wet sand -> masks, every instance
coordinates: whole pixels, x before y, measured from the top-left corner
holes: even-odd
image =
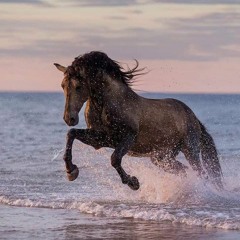
[[[60,209],[32,208],[8,206],[6,205],[0,205],[0,213],[1,217],[0,224],[0,239],[4,240],[15,239],[22,239],[26,240],[39,239],[46,239],[50,240],[55,239],[61,240],[74,239],[193,239],[236,239],[240,239],[240,231],[226,230],[212,228],[207,228],[187,226],[184,224],[173,224],[169,222],[162,222],[137,220],[132,218],[117,218],[99,217],[81,213],[76,210]]]

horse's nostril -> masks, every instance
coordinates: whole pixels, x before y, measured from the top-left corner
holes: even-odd
[[[75,118],[71,117],[70,120],[71,123],[74,123],[75,122]]]
[[[78,122],[78,118],[73,116],[66,115],[65,114],[63,118],[67,125],[72,126],[76,125]]]

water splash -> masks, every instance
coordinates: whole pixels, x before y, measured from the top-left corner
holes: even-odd
[[[194,171],[188,169],[188,178],[182,178],[166,173],[151,163],[148,158],[138,158],[124,157],[123,166],[128,173],[137,177],[141,185],[139,191],[133,191],[127,186],[122,184],[118,175],[115,170],[111,165],[109,160],[112,150],[93,151],[92,147],[87,147],[82,144],[76,144],[73,153],[74,161],[79,167],[80,172],[79,177],[76,181],[69,183],[63,177],[61,171],[54,173],[59,175],[59,179],[43,179],[39,174],[39,182],[36,186],[36,178],[40,172],[34,172],[35,176],[35,182],[30,182],[26,185],[25,194],[21,191],[18,196],[15,191],[11,191],[9,196],[0,194],[0,203],[15,206],[54,208],[74,209],[84,213],[87,213],[99,216],[137,218],[146,220],[161,221],[169,221],[173,223],[181,223],[196,226],[211,227],[240,230],[240,192],[233,191],[231,183],[234,182],[234,188],[239,181],[239,177],[227,171],[226,186],[226,190],[219,192],[210,184],[204,180],[197,177]],[[58,157],[62,150],[55,151],[54,160]],[[53,170],[49,169],[49,174]]]
[[[53,161],[58,160],[56,159],[60,156],[59,155],[65,150],[63,149],[59,150],[54,150],[52,159],[50,160]]]

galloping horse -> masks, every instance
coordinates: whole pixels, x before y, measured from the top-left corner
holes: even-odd
[[[68,126],[74,126],[78,124],[79,120],[78,114],[86,101],[85,118],[87,125],[87,129],[77,129],[73,128],[68,131],[67,136],[66,148],[64,158],[68,179],[73,182],[78,176],[79,172],[77,166],[72,163],[72,146],[75,138],[86,144],[98,149],[105,147],[113,148],[114,152],[111,156],[111,163],[118,173],[121,179],[123,184],[127,184],[132,190],[139,190],[139,183],[137,178],[127,174],[121,165],[122,159],[125,154],[133,156],[149,156],[152,162],[168,172],[179,175],[186,175],[186,166],[175,159],[180,151],[184,154],[191,167],[195,170],[200,177],[206,177],[212,181],[217,187],[222,188],[222,173],[214,141],[203,125],[188,106],[181,102],[175,99],[149,99],[139,96],[132,90],[131,85],[135,76],[142,74],[142,69],[137,68],[139,65],[137,59],[135,68],[124,70],[118,62],[111,59],[103,52],[94,51],[77,57],[68,68],[55,63],[54,65],[65,74],[62,82],[65,98],[65,104],[64,119]],[[202,163],[200,159],[200,151],[202,156]]]

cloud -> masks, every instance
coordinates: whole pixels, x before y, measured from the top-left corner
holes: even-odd
[[[0,0],[0,4],[19,4],[17,3],[22,4],[29,4],[39,5],[43,5],[47,4],[43,1],[39,0]]]
[[[82,0],[80,1],[76,0],[72,0],[66,1],[60,0],[62,1],[55,2],[54,5],[56,6],[61,5],[62,2],[65,5],[73,6],[88,7],[114,7],[131,6],[135,6],[151,4],[163,4],[161,3],[168,4],[192,4],[190,5],[199,4],[213,5],[220,4],[228,5],[235,4],[240,4],[240,0],[194,0],[196,1],[188,0],[170,0],[172,1],[166,0],[120,0],[122,1],[116,0]],[[25,4],[38,5],[53,6],[53,2],[49,0],[0,0],[0,4]]]
[[[237,47],[235,51],[234,47],[239,46],[240,40],[240,13],[233,12],[217,13],[207,14],[200,17],[185,18],[168,20],[165,21],[166,28],[161,30],[157,29],[137,28],[127,28],[121,31],[113,30],[107,28],[89,33],[88,29],[83,29],[79,35],[83,41],[79,42],[73,42],[74,50],[80,49],[82,52],[97,49],[109,52],[114,56],[122,58],[140,58],[173,60],[187,60],[200,61],[215,60],[230,57],[240,57],[240,52]]]
[[[149,0],[149,2],[154,3],[159,3],[176,4],[205,4],[209,5],[222,4],[227,4],[225,5],[232,4],[239,4],[240,2],[240,0],[193,0],[170,0],[172,1],[166,0]]]
[[[172,1],[166,0],[80,0],[82,1],[74,0],[70,0],[67,3],[68,5],[72,5],[86,7],[114,7],[139,5],[156,4],[188,4],[195,5],[199,4],[212,5],[217,5],[222,4],[226,5],[239,4],[240,0],[189,0],[170,0]],[[65,0],[64,3],[66,3],[67,2]]]
[[[77,6],[94,7],[112,7],[123,6],[127,6],[134,5],[138,3],[138,0],[104,0],[83,0],[79,1],[75,0],[72,0],[68,1],[68,4],[79,5]]]
[[[0,49],[2,54],[6,56],[20,56],[56,58],[67,57],[71,59],[86,52],[94,50],[99,50],[103,51],[117,59],[131,59],[135,58],[140,59],[184,60],[199,61],[215,60],[227,57],[240,57],[240,52],[228,47],[240,42],[237,34],[233,35],[232,32],[239,32],[240,28],[228,29],[227,31],[224,29],[212,30],[208,33],[206,28],[199,32],[193,31],[186,31],[185,33],[177,32],[161,32],[141,28],[137,29],[128,29],[120,33],[109,29],[106,37],[106,30],[92,30],[92,33],[89,33],[89,29],[81,29],[79,36],[75,36],[73,39],[55,40],[42,39],[33,41],[29,45],[24,45],[9,49]],[[223,36],[222,30],[227,35]]]
[[[179,33],[179,35],[185,35],[185,42],[189,44],[189,45],[194,44],[196,48],[203,52],[207,52],[210,53],[217,58],[230,57],[240,57],[239,52],[225,48],[226,46],[239,44],[240,40],[240,34],[239,36],[240,28],[240,14],[235,12],[227,12],[223,13],[219,13],[209,14],[201,17],[197,17],[190,19],[176,19],[169,22],[169,27]]]
[[[108,17],[108,19],[113,20],[121,20],[119,21],[124,20],[128,20],[128,18],[124,16],[112,16]]]
[[[13,56],[22,56],[48,58],[59,57],[64,56],[72,58],[80,54],[93,50],[102,50],[117,59],[131,59],[135,58],[142,59],[188,60],[195,61],[199,61],[214,60],[229,57],[240,57],[240,52],[238,47],[240,42],[240,13],[236,12],[220,12],[218,13],[206,14],[199,17],[167,19],[156,19],[156,25],[164,25],[164,28],[130,27],[126,24],[121,24],[123,27],[115,29],[109,22],[104,22],[104,25],[94,24],[85,25],[81,22],[75,21],[70,23],[56,19],[50,21],[46,19],[26,21],[22,20],[8,20],[1,19],[0,43],[0,53],[6,57]],[[113,17],[115,21],[125,21],[124,15],[119,15],[120,19],[117,16]],[[107,21],[112,21],[111,16],[104,19]],[[1,42],[5,40],[5,45]]]

